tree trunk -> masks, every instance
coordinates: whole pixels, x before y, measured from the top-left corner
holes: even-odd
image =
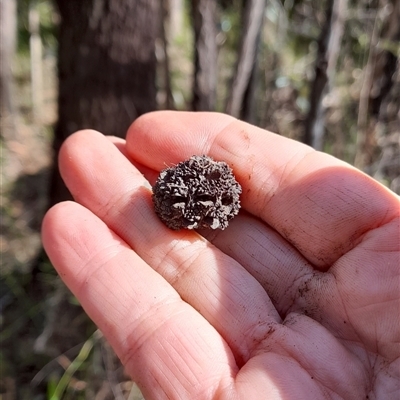
[[[196,111],[215,111],[216,99],[217,65],[216,20],[215,22],[216,4],[216,0],[192,0],[192,14],[195,38],[195,52],[193,90],[192,108]]]
[[[394,51],[381,48],[378,55],[373,79],[372,98],[370,104],[370,113],[373,118],[378,121],[374,136],[377,140],[377,144],[380,149],[380,153],[378,158],[368,172],[373,174],[374,178],[387,183],[391,190],[400,195],[400,103],[399,99],[400,89],[400,58],[396,56]],[[394,45],[400,42],[400,2],[396,0],[392,0],[390,12],[387,25],[383,29],[381,41],[390,45]]]
[[[169,10],[170,16],[169,14],[170,26],[170,37],[173,41],[177,37],[182,34],[184,23],[183,24],[184,18],[184,0],[169,0]]]
[[[172,21],[171,16],[171,1],[164,1],[162,7],[162,19],[161,24],[160,37],[162,44],[162,53],[161,60],[159,60],[160,75],[162,82],[161,89],[161,93],[163,94],[161,102],[159,99],[160,107],[168,110],[175,109],[173,96],[171,82],[171,78],[169,56],[168,46],[169,44],[169,39],[172,35],[170,34]]]
[[[242,31],[242,39],[240,44],[239,55],[231,89],[226,108],[226,112],[236,117],[240,116],[242,107],[244,102],[245,94],[248,89],[257,55],[258,46],[258,40],[262,26],[266,3],[266,0],[247,0],[245,5],[243,18]]]
[[[318,45],[318,52],[315,67],[315,75],[310,92],[309,102],[310,106],[309,112],[305,124],[305,130],[303,138],[303,142],[314,147],[316,150],[323,150],[324,139],[326,123],[325,124],[326,107],[323,103],[323,99],[331,90],[333,86],[337,61],[340,49],[340,45],[343,33],[345,16],[347,5],[347,0],[328,0],[326,12],[326,17],[325,24],[322,30]]]
[[[59,118],[56,129],[54,146],[56,155],[64,139],[78,129],[89,128],[95,129],[105,134],[124,137],[127,129],[134,119],[142,114],[156,109],[156,72],[155,41],[159,34],[160,3],[156,0],[139,1],[135,0],[120,1],[116,0],[57,0],[61,18],[59,37],[59,62],[58,66],[59,76]],[[61,182],[58,173],[54,173],[50,203],[53,204],[65,198],[67,193]]]
[[[257,125],[257,113],[256,106],[257,108],[256,95],[256,91],[258,86],[257,84],[259,81],[259,74],[257,62],[254,62],[253,66],[249,81],[245,92],[243,98],[243,102],[241,108],[240,115],[240,119],[241,119],[249,123]]]
[[[374,95],[371,102],[371,114],[379,119],[389,123],[387,114],[391,114],[388,108],[390,108],[386,101],[395,84],[395,79],[396,65],[398,64],[399,60],[394,51],[390,51],[381,47],[378,51],[376,66],[373,80],[374,86],[372,91]],[[390,5],[387,6],[391,7],[387,25],[383,30],[381,40],[385,42],[393,45],[400,42],[400,2],[397,0],[392,0]],[[392,109],[398,111],[399,105],[399,100],[396,105],[393,105]]]
[[[15,120],[14,122],[15,106],[13,100],[12,78],[11,67],[16,47],[17,8],[16,0],[0,0],[0,108],[1,130],[1,136],[14,136],[15,132]]]
[[[371,101],[371,94],[374,82],[374,75],[379,52],[378,44],[381,33],[381,27],[383,24],[383,18],[385,17],[380,11],[381,1],[378,1],[376,5],[376,15],[370,38],[368,58],[363,73],[363,80],[360,92],[359,106],[358,110],[357,127],[356,152],[354,161],[354,165],[358,168],[363,170],[369,163],[371,159],[371,147],[368,142],[371,139],[375,129],[376,120],[371,120],[370,115]]]
[[[31,71],[31,93],[33,117],[35,122],[40,122],[40,119],[42,111],[43,77],[42,43],[40,35],[40,17],[36,2],[31,2],[29,12],[30,53]]]

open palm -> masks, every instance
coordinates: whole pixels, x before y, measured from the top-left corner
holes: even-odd
[[[345,163],[296,142],[265,131],[222,114],[200,113],[156,112],[141,117],[130,127],[126,140],[105,137],[95,131],[81,131],[70,137],[63,145],[60,155],[61,173],[76,202],[59,203],[48,212],[43,223],[43,241],[47,252],[60,275],[107,338],[147,399],[396,399],[400,389],[400,306],[399,199],[381,185]],[[154,213],[149,182],[153,183],[160,170],[195,155],[203,154],[228,162],[243,188],[241,212],[224,231],[171,231],[162,224]]]

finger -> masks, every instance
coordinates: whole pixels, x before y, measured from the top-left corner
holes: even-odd
[[[122,138],[114,136],[106,136],[107,139],[116,146],[121,153],[127,158],[129,157],[127,153],[126,146],[126,140]]]
[[[70,137],[64,144],[60,152],[60,170],[64,180],[76,200],[89,209],[102,220],[125,241],[150,265],[158,272],[178,291],[182,298],[199,311],[220,333],[232,348],[239,363],[245,362],[259,342],[264,338],[271,326],[280,321],[279,315],[259,282],[244,269],[240,264],[217,249],[195,232],[186,230],[172,231],[161,222],[155,214],[147,181],[113,145],[99,133],[91,131],[82,131]]]
[[[121,153],[123,155],[136,167],[151,184],[154,184],[159,174],[159,172],[145,166],[134,160],[128,155],[126,147],[126,143],[125,139],[113,136],[106,136],[107,139],[116,146],[116,147]]]
[[[243,188],[241,200],[244,208],[270,225],[299,250],[312,264],[325,270],[340,257],[355,246],[367,231],[391,220],[397,208],[397,201],[393,194],[373,180],[345,163],[302,144],[234,119],[222,114],[208,113],[155,112],[140,117],[131,125],[127,137],[127,150],[132,158],[153,169],[160,170],[195,154],[207,154],[218,160],[223,160],[233,167],[235,175]]]
[[[172,287],[158,274],[153,270],[99,219],[88,210],[76,203],[66,202],[56,206],[49,211],[43,220],[42,235],[45,249],[61,277],[78,299],[85,310],[104,334],[131,375],[138,384],[146,398],[177,398],[177,394],[185,394],[185,398],[197,398],[205,381],[210,398],[216,398],[221,387],[228,390],[233,387],[233,378],[237,370],[232,354],[220,336],[199,313],[183,301]]]

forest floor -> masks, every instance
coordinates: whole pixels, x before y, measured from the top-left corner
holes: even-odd
[[[48,195],[53,154],[52,150],[53,130],[57,115],[56,57],[46,57],[43,66],[43,95],[42,104],[37,115],[33,115],[30,88],[29,61],[21,57],[14,71],[15,85],[14,99],[16,112],[13,119],[1,121],[0,162],[0,176],[1,180],[0,201],[1,216],[0,243],[1,264],[0,273],[0,399],[47,400],[55,393],[60,395],[59,399],[94,399],[98,400],[119,399],[139,400],[143,398],[138,389],[125,374],[114,354],[100,334],[86,316],[77,302],[60,281],[42,249],[40,234],[41,222],[48,205]],[[100,366],[100,372],[92,373]]]
[[[43,103],[40,109],[40,115],[34,118],[32,112],[29,78],[29,71],[23,61],[15,73],[16,82],[15,89],[15,106],[17,110],[13,121],[9,122],[7,129],[3,129],[2,138],[2,157],[1,171],[2,189],[1,194],[2,220],[1,245],[3,274],[17,270],[23,273],[28,272],[31,267],[41,248],[40,237],[40,224],[46,207],[50,168],[52,161],[52,127],[56,120],[57,111],[56,106],[55,60],[51,58],[44,61],[44,89]]]

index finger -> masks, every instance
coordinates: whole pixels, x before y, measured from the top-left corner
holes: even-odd
[[[398,199],[394,194],[360,171],[341,161],[324,153],[318,152],[303,144],[261,129],[223,114],[213,113],[197,113],[164,111],[147,114],[136,120],[129,129],[127,137],[127,151],[132,158],[153,169],[159,170],[188,158],[193,155],[206,154],[217,160],[223,160],[231,166],[243,189],[241,201],[244,208],[270,225],[292,244],[314,265],[323,269],[327,268],[348,251],[355,247],[366,232],[390,221],[398,212]]]

